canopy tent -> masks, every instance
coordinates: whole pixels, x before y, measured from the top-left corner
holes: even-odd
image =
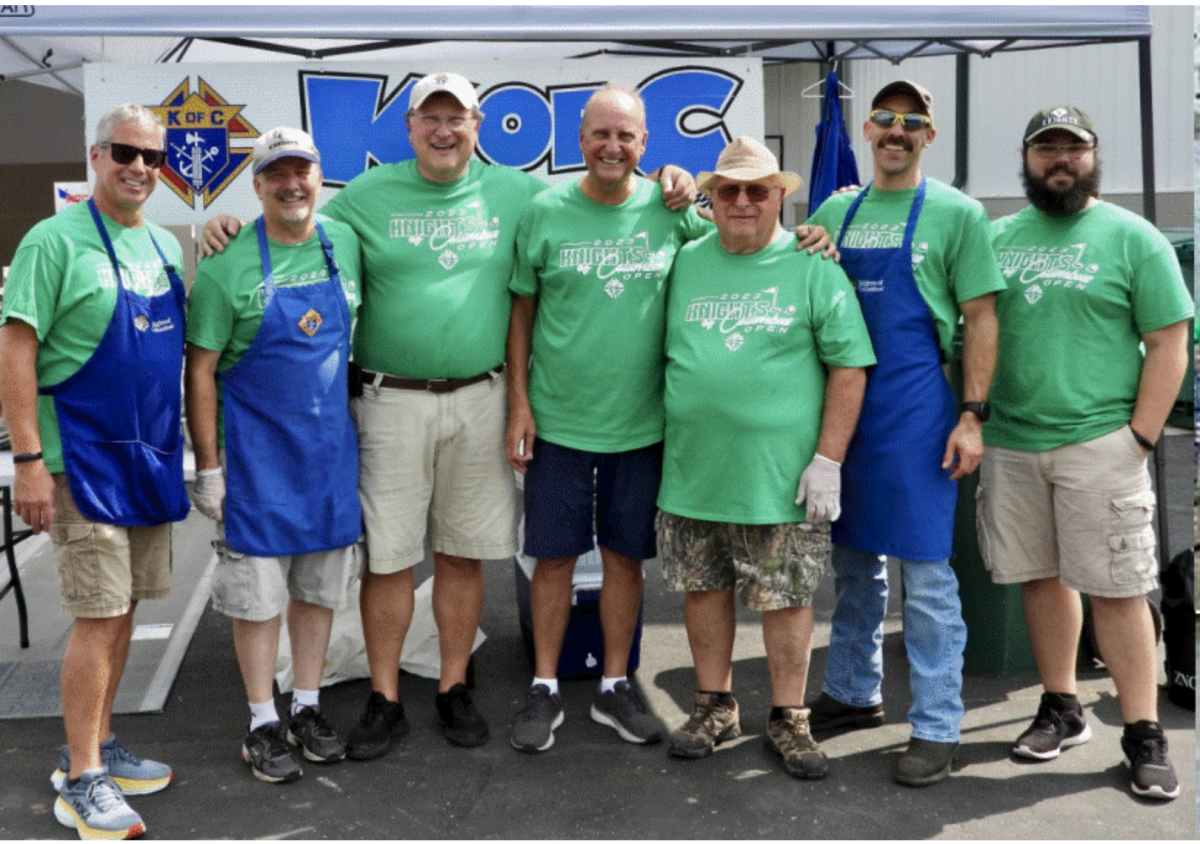
[[[0,79],[22,79],[81,94],[83,62],[206,62],[287,59],[332,59],[369,53],[372,57],[447,60],[446,42],[475,42],[479,52],[502,61],[506,57],[558,59],[598,55],[757,56],[766,63],[821,62],[830,65],[857,59],[885,59],[897,65],[906,59],[936,55],[989,56],[1001,51],[1032,50],[1117,42],[1138,42],[1144,211],[1154,221],[1153,112],[1150,85],[1150,14],[1148,6],[1026,6],[990,5],[888,7],[759,5],[698,8],[691,5],[608,6],[598,10],[577,6],[444,6],[320,5],[297,7],[262,5],[99,6],[51,5],[0,7]]]

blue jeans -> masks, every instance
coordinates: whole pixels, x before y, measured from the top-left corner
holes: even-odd
[[[957,579],[947,560],[932,562],[900,560],[904,588],[903,623],[913,701],[909,714],[913,737],[938,742],[957,742],[960,738],[959,726],[964,710],[961,696],[963,657],[967,629],[962,618]],[[836,599],[823,692],[841,702],[858,708],[881,704],[883,623],[888,595],[886,557],[835,544],[832,551]]]

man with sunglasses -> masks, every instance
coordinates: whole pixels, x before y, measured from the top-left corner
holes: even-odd
[[[987,397],[996,355],[995,292],[1004,288],[988,239],[986,214],[979,203],[921,172],[921,153],[936,138],[931,94],[915,82],[895,81],[877,92],[862,130],[874,156],[874,179],[862,192],[835,195],[824,202],[810,220],[836,232],[843,267],[855,285],[879,363],[870,372],[859,425],[842,466],[842,516],[832,529],[836,598],[823,692],[811,705],[813,731],[882,725],[882,641],[888,589],[887,558],[898,561],[903,579],[903,618],[913,703],[908,715],[913,733],[895,771],[895,780],[909,786],[926,786],[948,777],[960,741],[962,666],[966,635],[955,575],[949,563],[958,480],[974,471],[983,453],[982,425],[988,415]],[[963,322],[963,404],[957,407],[943,370],[961,314]]]
[[[357,491],[359,451],[346,391],[352,324],[360,303],[360,251],[356,234],[343,223],[313,219],[322,181],[319,153],[307,132],[280,126],[263,134],[254,144],[253,187],[264,211],[254,224],[244,228],[223,253],[201,261],[190,294],[185,378],[188,423],[196,456],[197,479],[193,494],[197,509],[217,522],[218,564],[212,586],[213,608],[231,618],[235,650],[250,709],[241,756],[257,779],[271,783],[291,782],[303,775],[298,756],[322,765],[342,760],[346,746],[320,710],[319,693],[334,614],[362,569],[362,516]],[[286,607],[294,679],[289,721],[285,731],[277,713],[273,693],[281,615]]]
[[[1116,686],[1124,729],[1120,744],[1128,760],[1133,793],[1167,801],[1180,793],[1157,712],[1156,636],[1145,595],[1159,586],[1153,520],[1155,501],[1146,464],[1171,409],[1187,367],[1187,322],[1194,310],[1170,243],[1154,226],[1136,214],[1100,200],[1096,127],[1084,112],[1065,104],[1036,113],[1023,132],[1022,177],[1030,207],[992,223],[993,244],[1008,287],[996,297],[1002,339],[993,390],[994,415],[983,429],[986,443],[978,497],[979,544],[995,583],[1020,583],[1029,636],[1044,691],[1033,724],[1017,738],[1011,752],[1026,759],[1046,761],[1092,736],[1076,691],[1075,667],[1082,620],[1080,592],[1089,595],[1098,648]]]
[[[697,689],[690,718],[670,735],[669,754],[680,759],[706,758],[721,743],[740,735],[739,709],[732,687],[732,653],[736,630],[735,600],[760,613],[771,684],[771,710],[766,720],[765,743],[792,776],[813,780],[827,775],[827,759],[810,734],[804,698],[813,624],[812,600],[829,554],[828,522],[838,518],[839,466],[856,423],[866,378],[863,368],[875,362],[859,306],[845,276],[834,264],[797,251],[777,220],[784,197],[801,186],[800,176],[780,170],[773,154],[758,141],[742,136],[726,146],[712,172],[697,175],[698,186],[712,197],[716,232],[682,247],[672,269],[666,312],[665,355],[665,441],[657,529],[664,580],[670,589],[685,592],[684,617],[695,666]]]
[[[140,758],[120,744],[111,730],[113,704],[129,650],[137,601],[167,596],[170,581],[171,523],[185,518],[190,509],[184,484],[180,381],[183,357],[185,290],[176,268],[182,265],[182,250],[175,236],[143,218],[142,208],[157,184],[166,128],[149,109],[126,103],[101,117],[88,157],[95,175],[92,198],[36,225],[22,240],[13,260],[0,317],[0,396],[11,433],[14,457],[13,508],[34,532],[49,531],[57,566],[64,612],[74,617],[62,664],[62,699],[67,741],[51,779],[58,793],[53,815],[84,838],[133,838],[145,833],[145,824],[122,795],[153,793],[169,785],[173,771],[165,764]]]
[[[483,163],[474,157],[483,115],[473,83],[455,73],[434,73],[420,79],[412,88],[406,127],[415,158],[370,168],[355,178],[320,210],[329,217],[349,224],[359,236],[364,274],[363,304],[354,338],[354,362],[362,368],[362,394],[352,402],[359,437],[360,487],[368,555],[361,591],[362,622],[372,688],[363,716],[347,737],[347,756],[362,760],[380,757],[409,727],[399,696],[398,667],[414,606],[414,567],[424,559],[427,533],[433,553],[433,610],[439,633],[440,673],[435,702],[439,726],[449,743],[476,747],[489,739],[488,723],[475,706],[467,686],[467,671],[484,601],[482,559],[510,559],[518,548],[516,487],[505,453],[506,393],[504,362],[511,296],[508,290],[518,220],[527,202],[545,186],[526,172]],[[217,217],[205,226],[206,248],[218,251],[240,225],[231,217]],[[687,204],[690,178],[664,194],[664,202]]]

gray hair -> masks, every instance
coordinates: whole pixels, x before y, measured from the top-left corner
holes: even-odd
[[[154,132],[159,136],[160,144],[165,137],[166,128],[162,120],[156,113],[145,107],[130,103],[126,103],[115,107],[102,116],[97,125],[95,143],[99,144],[111,140],[117,126],[127,123],[134,123],[143,128]]]
[[[627,86],[611,83],[607,83],[595,91],[586,101],[581,122],[581,133],[583,123],[586,119],[587,110],[592,106],[593,102],[603,95],[616,93],[625,95],[631,98],[635,104],[635,115],[639,120],[642,128],[646,129],[646,110],[644,101],[636,90]]]

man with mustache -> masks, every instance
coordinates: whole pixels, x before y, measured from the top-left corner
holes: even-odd
[[[981,549],[995,583],[1020,583],[1025,617],[1044,692],[1035,719],[1011,747],[1014,755],[1033,760],[1053,760],[1063,748],[1085,743],[1092,735],[1076,693],[1075,664],[1082,619],[1080,592],[1089,595],[1099,649],[1117,689],[1124,729],[1121,745],[1131,772],[1130,789],[1139,796],[1168,800],[1180,793],[1157,714],[1156,639],[1145,595],[1159,585],[1153,519],[1155,505],[1146,460],[1160,436],[1187,368],[1187,321],[1194,311],[1174,253],[1165,237],[1140,216],[1100,200],[1097,130],[1086,113],[1066,105],[1046,109],[1033,116],[1023,135],[1022,176],[1030,207],[992,223],[993,244],[1009,287],[995,298],[1001,333],[993,397],[995,413],[983,430],[987,447],[981,468],[977,521]]]
[[[197,478],[193,497],[199,510],[217,522],[218,564],[212,590],[214,608],[232,619],[235,648],[251,713],[240,755],[257,779],[272,783],[295,781],[303,772],[289,744],[312,763],[333,763],[345,757],[345,745],[320,711],[319,691],[334,614],[362,566],[357,440],[347,401],[346,384],[352,325],[360,300],[359,240],[346,224],[313,219],[322,181],[319,153],[308,133],[281,126],[262,135],[254,144],[253,187],[264,211],[254,225],[245,227],[223,253],[201,261],[190,296],[186,377],[187,418],[196,456]],[[281,614],[286,606],[293,660],[294,686],[288,728],[282,727],[272,698]]]
[[[823,693],[810,704],[813,732],[882,725],[882,628],[887,602],[887,557],[899,561],[904,586],[903,617],[913,702],[909,715],[912,737],[896,768],[895,780],[910,786],[928,786],[949,776],[960,738],[962,669],[966,636],[956,578],[949,562],[958,479],[974,471],[983,453],[982,425],[988,415],[987,396],[995,361],[997,328],[992,294],[1005,288],[988,241],[986,215],[981,204],[920,171],[921,153],[936,137],[931,94],[913,81],[895,81],[878,91],[862,129],[874,155],[874,181],[861,192],[835,195],[823,203],[810,220],[836,232],[844,269],[855,284],[878,361],[869,376],[859,424],[842,466],[842,515],[832,529],[836,600]],[[963,322],[963,404],[958,408],[942,367],[952,352],[952,338],[961,314]]]

